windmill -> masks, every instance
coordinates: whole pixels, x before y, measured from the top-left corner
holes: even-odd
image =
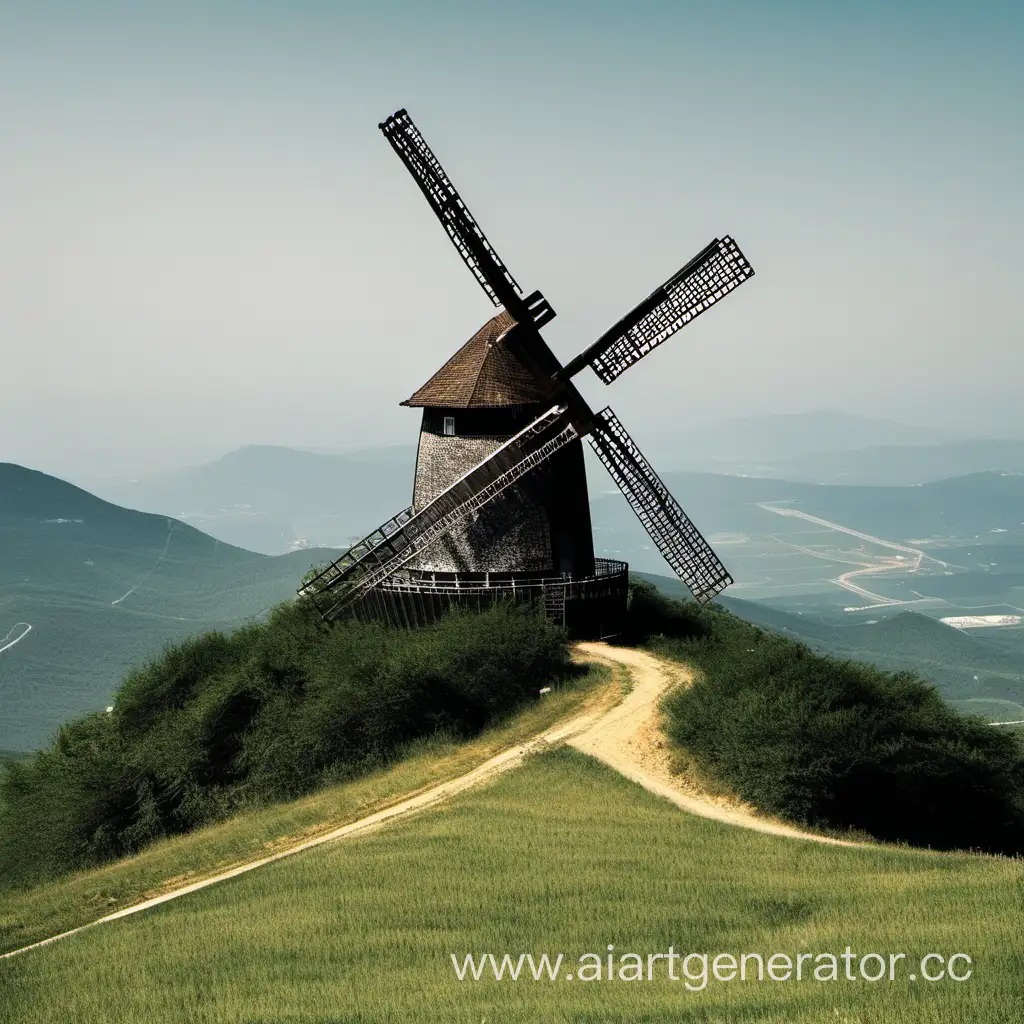
[[[627,565],[594,557],[581,440],[586,437],[669,565],[699,602],[708,602],[733,582],[727,570],[655,472],[610,407],[594,413],[572,380],[587,365],[606,385],[754,274],[751,266],[731,237],[717,238],[565,366],[558,360],[539,332],[556,314],[539,290],[526,295],[496,252],[404,108],[378,126],[408,169],[469,270],[499,312],[404,405],[424,408],[413,503],[305,582],[299,594],[311,597],[326,619],[352,614],[414,626],[431,620],[452,604],[480,604],[502,595],[543,599],[548,613],[569,625],[577,635],[603,635],[625,604]]]

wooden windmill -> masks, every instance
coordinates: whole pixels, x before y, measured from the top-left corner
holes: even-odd
[[[751,266],[731,237],[717,238],[570,362],[562,366],[539,332],[556,314],[539,290],[526,296],[489,242],[405,109],[378,125],[415,180],[468,268],[499,311],[428,382],[402,404],[424,409],[412,505],[372,533],[304,585],[300,593],[312,597],[327,619],[348,613],[412,625],[428,622],[452,604],[479,606],[501,596],[543,599],[547,610],[581,636],[614,632],[614,621],[625,605],[627,565],[594,557],[581,439],[586,437],[669,565],[699,602],[709,601],[733,581],[724,566],[655,472],[609,407],[594,413],[572,380],[587,365],[607,384],[754,274]]]

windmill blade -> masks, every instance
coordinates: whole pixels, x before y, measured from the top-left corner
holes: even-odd
[[[495,306],[515,307],[521,289],[484,234],[406,110],[402,109],[393,114],[378,126],[410,172],[447,232],[460,255]]]
[[[410,506],[359,541],[317,575],[305,583],[298,592],[300,596],[315,597],[329,589],[351,567],[382,545],[414,516],[414,508]]]
[[[752,267],[730,236],[715,240],[647,298],[606,332],[591,346],[565,367],[559,377],[567,379],[589,364],[606,385],[754,274]]]
[[[699,603],[707,603],[734,581],[717,556],[654,471],[609,407],[596,414],[590,440],[593,447],[663,556],[676,574],[686,585]]]
[[[553,407],[500,447],[420,510],[410,515],[402,513],[358,544],[305,586],[299,593],[313,598],[325,618],[334,618],[422,552],[430,547],[470,515],[483,507],[565,445],[580,436],[563,405]]]

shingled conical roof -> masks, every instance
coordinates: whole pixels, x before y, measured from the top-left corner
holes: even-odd
[[[545,399],[545,391],[537,380],[504,344],[504,337],[516,322],[508,312],[504,310],[489,321],[419,389],[401,405],[415,407],[456,408],[485,408],[537,403]]]

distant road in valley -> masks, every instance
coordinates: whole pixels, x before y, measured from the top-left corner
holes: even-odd
[[[27,635],[33,627],[29,623],[18,622],[0,642],[0,653],[12,647]]]
[[[855,577],[896,571],[913,572],[919,569],[923,560],[928,559],[946,568],[948,564],[932,557],[917,549],[870,535],[795,509],[778,507],[771,503],[759,503],[758,507],[781,516],[796,517],[837,532],[847,534],[867,542],[902,553],[884,562],[870,562],[860,563],[862,567],[843,574],[831,581],[838,585],[874,603],[860,608],[847,610],[866,610],[872,607],[917,604],[933,600],[921,597],[911,602],[890,598],[873,592],[853,582]],[[812,554],[819,554],[804,548],[799,548]]]

